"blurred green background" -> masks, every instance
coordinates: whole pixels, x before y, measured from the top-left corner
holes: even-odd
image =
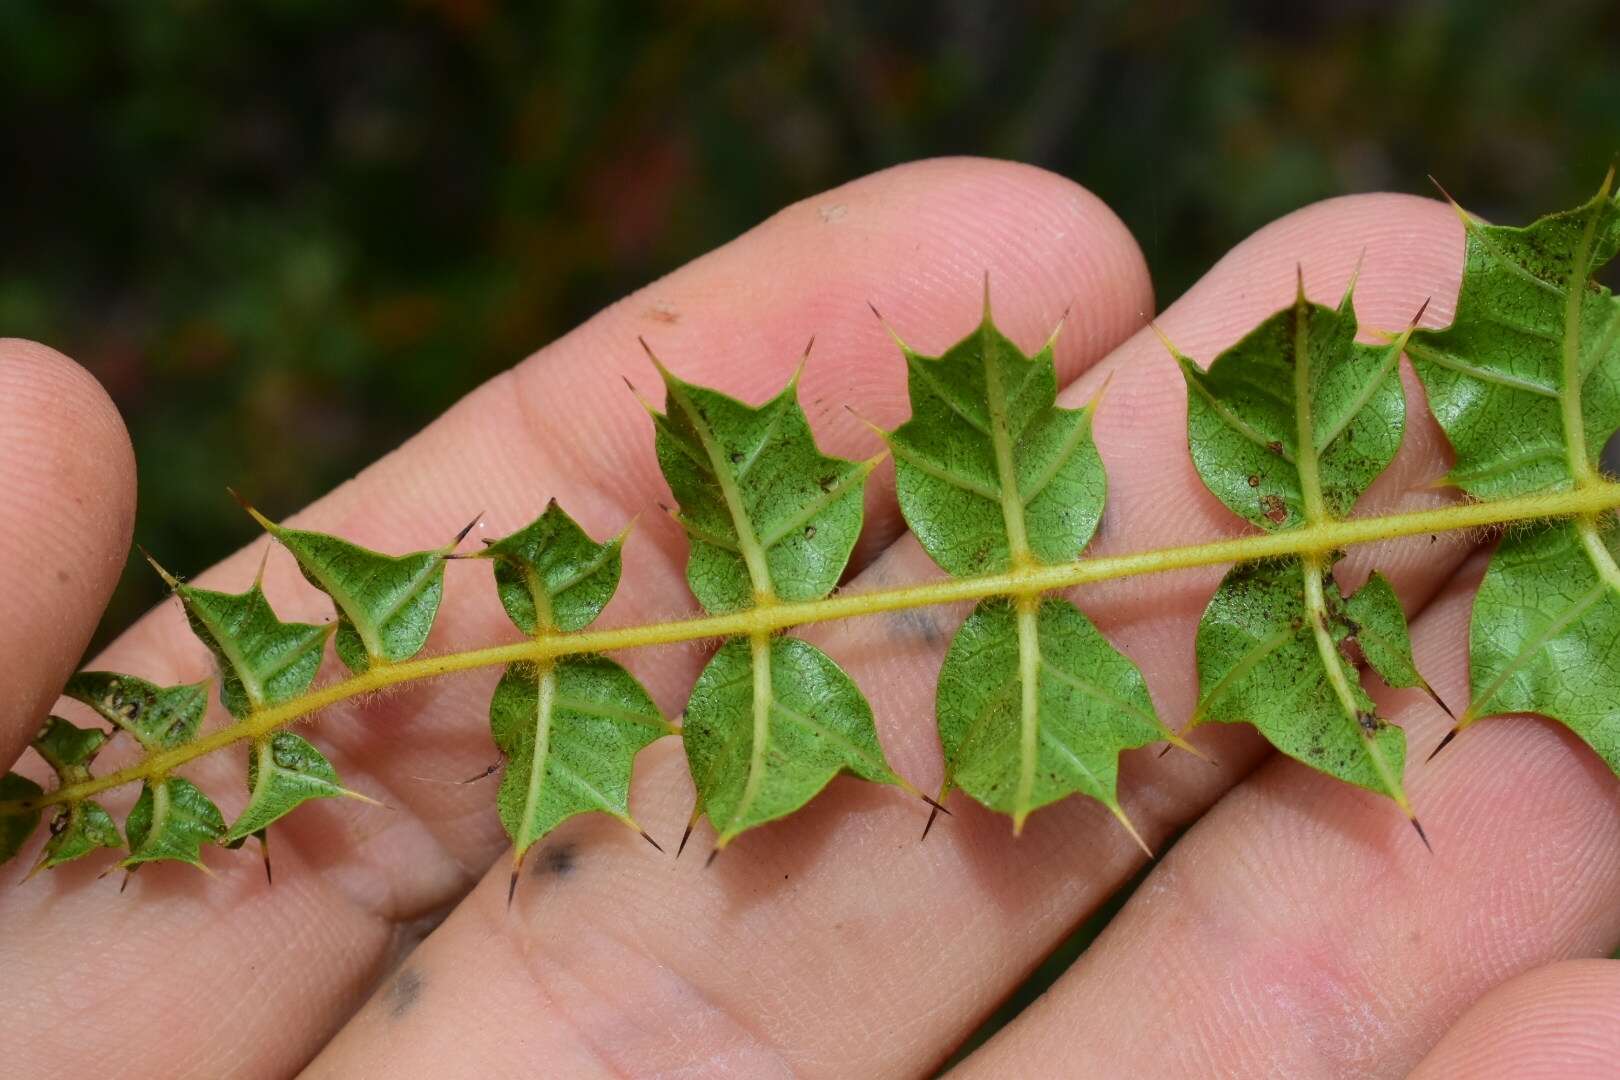
[[[256,534],[222,490],[233,483],[277,515],[300,506],[396,444],[468,390],[620,295],[739,233],[786,203],[890,163],[942,153],[988,154],[1035,162],[1081,181],[1116,207],[1148,253],[1164,303],[1254,227],[1316,198],[1371,189],[1427,190],[1431,172],[1475,211],[1509,222],[1576,202],[1592,191],[1620,140],[1620,7],[1612,3],[1092,3],[956,0],[913,7],[856,2],[506,5],[493,0],[393,3],[0,1],[0,333],[40,338],[89,365],[119,402],[134,437],[142,475],[137,539],[183,572],[202,568]],[[132,569],[107,616],[102,641],[160,597],[158,581]]]

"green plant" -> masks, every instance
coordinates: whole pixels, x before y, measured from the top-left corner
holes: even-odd
[[[1377,715],[1357,671],[1363,662],[1390,686],[1428,688],[1413,664],[1402,608],[1380,575],[1345,596],[1331,570],[1345,547],[1388,537],[1508,526],[1473,608],[1471,697],[1452,734],[1497,712],[1539,712],[1568,725],[1620,773],[1620,685],[1604,659],[1620,644],[1620,581],[1613,516],[1620,486],[1599,474],[1598,451],[1620,424],[1620,304],[1592,275],[1620,249],[1620,211],[1609,178],[1588,204],[1522,228],[1489,227],[1467,218],[1467,264],[1456,321],[1444,331],[1411,330],[1359,344],[1350,288],[1335,309],[1297,299],[1203,369],[1170,346],[1189,387],[1189,449],[1207,487],[1259,531],[1232,540],[1106,557],[1082,556],[1103,514],[1107,481],[1090,432],[1102,394],[1081,410],[1058,408],[1051,345],[1026,356],[984,316],[976,330],[938,358],[905,347],[913,416],[883,438],[895,460],[898,502],[909,526],[947,579],[854,594],[836,590],[862,525],[864,482],[880,458],[852,462],[820,454],[796,397],[797,380],[758,408],[684,382],[658,364],[667,404],[652,413],[659,461],[691,543],[686,578],[706,615],[633,627],[589,629],[618,586],[623,536],[594,542],[554,503],[535,522],[469,556],[455,552],[467,530],[441,548],[393,557],[255,516],[335,605],[335,624],[281,623],[256,583],[240,595],[195,588],[161,572],[220,665],[219,696],[234,722],[204,734],[207,683],[162,688],[128,675],[82,672],[64,690],[113,726],[110,733],[52,717],[33,744],[60,779],[50,792],[18,773],[0,778],[0,857],[14,857],[48,808],[55,812],[37,870],[127,844],[126,869],[160,858],[199,863],[203,844],[239,845],[309,798],[350,796],[320,751],[288,727],[333,703],[402,683],[488,665],[506,666],[490,706],[493,735],[507,763],[497,802],[517,860],[554,825],[579,812],[603,811],[636,828],[627,800],[633,758],[648,743],[679,730],[717,852],[742,831],[794,812],[842,770],[918,794],[938,810],[953,787],[1022,824],[1032,810],[1078,791],[1105,804],[1129,830],[1116,793],[1119,751],[1160,741],[1192,749],[1157,716],[1141,675],[1059,591],[1093,581],[1232,562],[1197,630],[1200,700],[1189,723],[1252,722],[1276,748],[1326,773],[1390,797],[1423,835],[1403,788],[1404,734]],[[965,600],[977,601],[944,658],[937,709],[947,777],[937,800],[923,796],[886,764],[865,698],[832,657],[786,632],[797,625]],[[1406,413],[1397,362],[1409,354],[1458,456],[1449,480],[1469,498],[1439,509],[1369,518],[1348,515],[1396,454]],[[422,656],[453,557],[489,561],[502,605],[524,639],[465,652]],[[718,638],[677,729],[608,651]],[[250,802],[234,824],[176,770],[196,757],[245,743]],[[93,758],[121,730],[143,749],[135,764],[96,778]],[[96,795],[138,781],[144,787],[121,835]],[[328,637],[349,676],[315,687]]]

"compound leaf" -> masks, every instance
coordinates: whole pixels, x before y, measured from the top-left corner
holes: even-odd
[[[1602,447],[1620,426],[1620,301],[1592,277],[1620,248],[1620,202],[1612,194],[1612,170],[1595,197],[1574,210],[1549,216],[1523,228],[1488,226],[1461,212],[1467,234],[1465,267],[1456,316],[1450,328],[1413,335],[1408,351],[1457,456],[1449,481],[1483,499],[1588,487],[1602,481],[1597,467]],[[1509,531],[1501,540],[1475,599],[1470,638],[1470,702],[1451,735],[1489,714],[1536,712],[1562,722],[1596,750],[1613,771],[1620,773],[1620,694],[1611,659],[1620,648],[1620,574],[1612,513]]]
[[[322,753],[304,738],[288,731],[278,731],[254,741],[247,763],[248,803],[237,819],[218,841],[224,844],[234,844],[263,830],[302,803],[317,798],[345,796],[363,798],[343,787],[334,768]]]
[[[129,869],[143,863],[162,860],[180,861],[202,868],[200,847],[216,840],[225,832],[225,824],[219,809],[195,785],[180,777],[171,776],[146,782],[125,823],[130,853],[120,864]]]
[[[1350,287],[1336,308],[1309,303],[1301,281],[1294,301],[1221,355],[1204,371],[1180,353],[1175,354],[1188,386],[1189,446],[1204,484],[1234,512],[1268,532],[1322,525],[1347,514],[1398,451],[1406,411],[1397,365],[1407,335],[1380,346],[1359,345]],[[1420,832],[1401,783],[1405,754],[1404,733],[1378,716],[1355,667],[1359,654],[1395,685],[1422,685],[1411,663],[1404,613],[1382,577],[1368,583],[1353,602],[1346,602],[1330,569],[1336,557],[1309,554],[1232,568],[1207,606],[1195,639],[1201,696],[1188,728],[1204,722],[1251,723],[1277,749],[1330,775],[1392,798]]]
[[[879,458],[858,462],[826,456],[818,450],[797,397],[797,376],[772,400],[757,408],[679,379],[659,364],[666,390],[667,414],[653,413],[659,463],[679,505],[677,517],[691,540],[686,577],[700,604],[713,613],[826,597],[839,582],[862,526],[864,481]],[[682,736],[697,791],[698,811],[711,819],[721,848],[740,832],[791,812],[812,798],[842,768],[870,780],[907,786],[885,764],[869,705],[851,679],[826,655],[804,642],[760,632],[726,640],[704,669],[688,704]]]
[[[472,525],[443,548],[390,557],[327,534],[281,527],[249,507],[248,512],[293,555],[306,580],[332,598],[339,617],[333,648],[350,671],[363,672],[375,664],[397,662],[414,656],[425,645],[442,598],[445,561]]]
[[[190,741],[195,738],[206,713],[208,701],[207,681],[170,687],[159,687],[138,677],[108,672],[81,672],[72,677],[63,691],[64,695],[86,704],[106,720],[131,734],[148,750],[168,749]]]
[[[865,779],[886,784],[904,784],[888,767],[876,736],[871,707],[849,676],[821,650],[798,638],[729,638],[701,672],[685,712],[682,737],[702,809],[718,831],[718,848],[745,830],[794,812],[815,796],[835,775],[846,769]]]
[[[949,573],[960,576],[1071,562],[1079,556],[1095,532],[1106,498],[1106,475],[1091,432],[1096,401],[1081,409],[1058,408],[1053,342],[1029,357],[995,327],[987,298],[980,326],[939,357],[922,356],[903,344],[913,416],[888,437],[895,458],[898,500],[907,523],[931,557]],[[957,631],[941,671],[935,707],[947,763],[940,798],[957,786],[991,809],[1009,813],[1017,832],[1033,810],[1077,791],[1102,802],[1136,835],[1120,810],[1115,787],[1119,751],[1172,736],[1158,720],[1138,668],[1110,645],[1079,610],[1065,601],[1032,597],[984,600]]]

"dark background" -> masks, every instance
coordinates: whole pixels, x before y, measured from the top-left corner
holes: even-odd
[[[1593,191],[1620,141],[1620,7],[1609,0],[1553,3],[1102,3],[1086,5],[976,0],[908,6],[850,2],[617,4],[580,2],[522,5],[476,0],[401,3],[0,1],[0,333],[40,338],[82,361],[107,385],[129,422],[142,472],[137,539],[178,570],[200,569],[256,535],[222,490],[233,483],[275,515],[301,506],[400,441],[477,383],[568,329],[608,301],[732,237],[785,204],[889,163],[953,152],[1033,161],[1081,181],[1114,205],[1149,254],[1161,303],[1172,300],[1229,246],[1266,221],[1317,198],[1375,188],[1427,192],[1431,172],[1475,212],[1507,222],[1576,203]],[[98,644],[160,597],[156,577],[132,568],[108,614]]]

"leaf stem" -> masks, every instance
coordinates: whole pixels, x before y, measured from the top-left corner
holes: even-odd
[[[999,596],[1019,597],[1125,577],[1296,555],[1323,554],[1360,544],[1416,535],[1478,529],[1549,518],[1590,517],[1620,507],[1620,483],[1598,479],[1586,487],[1489,502],[1465,502],[1429,510],[1327,521],[1296,529],[1119,555],[1090,557],[1066,564],[1015,567],[1002,573],[926,582],[867,592],[849,592],[814,601],[779,603],[732,612],[643,625],[555,634],[506,644],[379,665],[277,705],[260,708],[243,719],[173,749],[155,752],[119,771],[22,800],[0,801],[0,815],[78,800],[162,774],[238,742],[253,739],[340,702],[402,684],[483,667],[732,636],[774,633],[796,626]]]

